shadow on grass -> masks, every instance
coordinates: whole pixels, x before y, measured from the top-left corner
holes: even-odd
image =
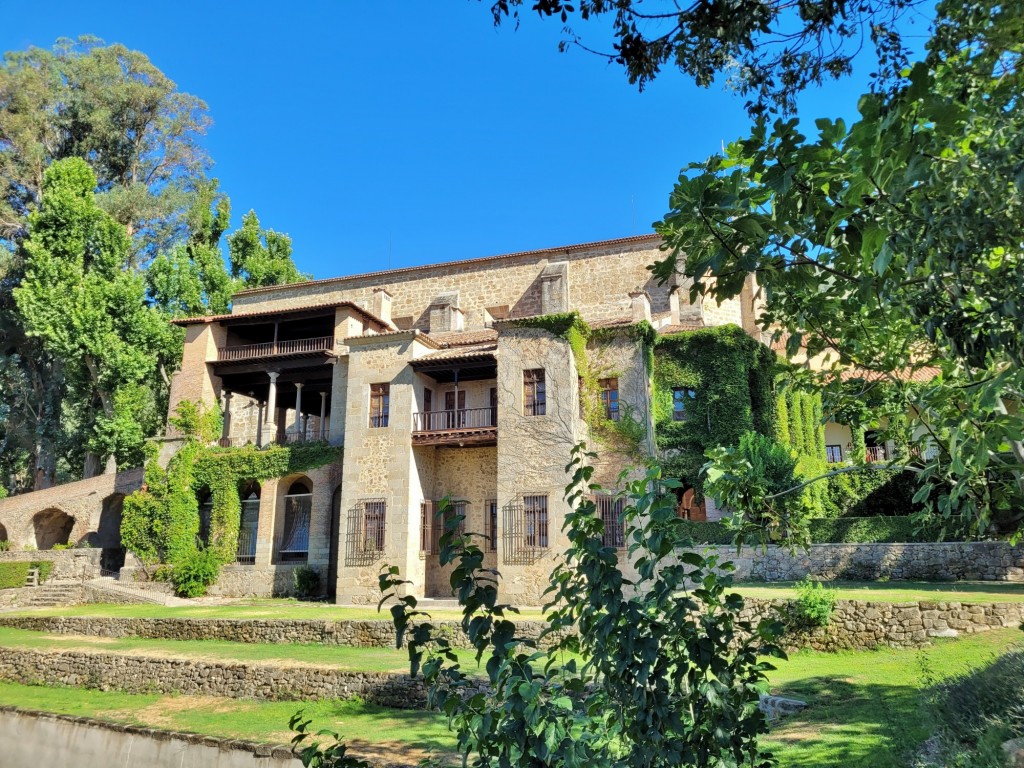
[[[909,757],[929,735],[929,715],[920,689],[911,685],[854,684],[836,677],[810,677],[788,683],[772,692],[805,700],[809,706],[802,712],[779,721],[766,736],[765,743],[780,759],[780,766],[805,768],[840,765],[844,768],[893,768],[910,764]]]

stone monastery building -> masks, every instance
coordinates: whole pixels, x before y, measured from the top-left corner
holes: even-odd
[[[664,256],[652,235],[248,290],[235,295],[231,314],[179,320],[186,333],[182,364],[171,386],[171,413],[183,400],[221,406],[224,418],[222,446],[326,442],[343,448],[342,459],[302,474],[243,484],[237,563],[226,567],[213,591],[230,596],[289,593],[296,566],[317,569],[328,594],[343,603],[375,603],[381,564],[398,565],[416,595],[447,597],[448,576],[437,563],[436,503],[447,495],[466,516],[466,530],[485,534],[489,563],[501,571],[502,600],[539,605],[555,555],[563,550],[565,468],[571,446],[582,440],[602,451],[594,480],[613,487],[622,469],[657,451],[651,367],[660,342],[707,328],[731,325],[738,340],[760,350],[752,283],[735,301],[690,303],[688,285],[659,285],[646,267]],[[0,501],[0,520],[15,543],[89,536],[116,555],[120,498],[142,482],[137,469]],[[670,422],[690,419],[695,389],[673,386],[661,414]],[[622,545],[613,497],[598,499],[610,543]],[[587,324],[586,342],[564,331],[573,322],[574,312]],[[740,391],[735,407],[750,410],[750,396]],[[683,512],[704,514],[683,496]],[[832,451],[845,441],[825,432]],[[168,436],[165,457],[181,442]],[[201,500],[200,519],[210,507]]]

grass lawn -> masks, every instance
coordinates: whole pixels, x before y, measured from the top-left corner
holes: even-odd
[[[389,648],[355,648],[309,644],[254,644],[209,640],[193,640],[181,641],[160,639],[88,637],[50,634],[32,631],[0,627],[0,646],[33,650],[63,650],[96,651],[125,654],[188,658],[194,660],[252,662],[276,662],[280,664],[310,664],[357,671],[392,672],[409,673],[408,651]],[[476,673],[477,666],[473,650],[457,650],[467,674]]]
[[[391,621],[388,605],[378,612],[375,607],[353,607],[322,603],[314,603],[280,599],[265,599],[240,600],[225,604],[209,605],[166,606],[155,604],[128,605],[124,604],[93,604],[20,610],[0,615],[76,616],[159,618],[263,619],[312,620],[370,620]],[[451,609],[439,609],[429,611],[435,620],[461,620],[461,612]],[[519,617],[525,619],[541,619],[540,610],[523,610]]]
[[[52,688],[0,682],[0,703],[25,708],[171,730],[263,742],[288,743],[292,735],[288,731],[288,720],[300,707],[317,727],[335,730],[360,754],[414,765],[431,754],[444,756],[454,748],[454,736],[447,730],[446,717],[434,712],[390,709],[355,701],[281,702],[258,702],[210,697],[193,697],[151,694],[129,694],[70,688]]]
[[[807,700],[809,709],[778,724],[765,739],[784,768],[839,766],[846,768],[893,768],[910,764],[908,758],[931,733],[924,697],[929,682],[983,664],[1024,640],[1020,630],[1006,629],[941,642],[922,650],[885,650],[831,654],[807,651],[796,653],[771,674],[772,692]],[[287,742],[287,720],[300,705],[293,702],[257,702],[217,698],[125,694],[90,690],[35,687],[0,682],[0,703],[163,728],[260,741]],[[429,753],[445,754],[454,742],[443,717],[433,713],[396,711],[355,702],[309,702],[305,710],[318,726],[336,729],[361,752],[414,763]],[[229,643],[124,640],[104,641],[102,647],[123,650],[133,647],[197,648],[214,658],[218,647],[238,658],[309,660],[365,669],[404,668],[398,651],[330,648],[318,646],[245,646]],[[0,644],[45,647],[72,646],[81,639],[2,629]]]
[[[908,602],[925,601],[950,602],[1024,602],[1024,583],[989,582],[846,582],[836,581],[826,585],[837,588],[837,598],[844,599],[886,602]],[[747,597],[767,599],[796,597],[795,582],[759,582],[736,584],[736,591]]]
[[[884,649],[866,652],[823,653],[803,651],[792,655],[789,661],[777,662],[778,670],[771,674],[772,692],[808,701],[809,707],[798,715],[785,719],[766,737],[770,747],[779,755],[782,767],[841,766],[845,768],[893,768],[910,765],[908,757],[931,733],[924,698],[929,676],[933,680],[989,663],[995,656],[1024,641],[1024,635],[1018,629],[1003,629],[940,642],[921,650]]]

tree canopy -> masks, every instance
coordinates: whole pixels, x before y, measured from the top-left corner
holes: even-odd
[[[537,0],[528,6],[541,17],[558,19],[563,23],[565,36],[559,48],[579,47],[624,67],[629,81],[643,88],[667,66],[674,66],[698,85],[708,87],[721,75],[727,75],[731,86],[748,98],[747,108],[753,114],[775,111],[792,112],[799,91],[850,74],[854,57],[869,43],[874,49],[878,66],[874,75],[882,82],[898,73],[908,56],[899,27],[920,4],[920,0],[841,0],[817,1],[752,0],[675,2],[632,0]],[[524,0],[492,0],[491,9],[496,26],[510,19],[518,26]],[[612,40],[594,42],[610,26]]]
[[[813,138],[806,137],[795,120],[759,121],[749,137],[731,144],[724,153],[685,167],[671,197],[671,211],[654,227],[664,236],[669,254],[653,270],[662,279],[679,270],[694,278],[694,291],[721,297],[738,295],[746,275],[756,274],[766,302],[761,327],[787,338],[790,354],[822,355],[832,368],[815,377],[835,408],[884,384],[910,415],[918,466],[931,509],[952,525],[968,525],[978,534],[1015,531],[1024,519],[1024,416],[1018,408],[1024,388],[1024,317],[1024,121],[1020,66],[1024,45],[1024,16],[1019,3],[941,4],[926,60],[906,70],[894,93],[863,95],[855,124],[819,118]],[[860,372],[850,390],[850,368]]]

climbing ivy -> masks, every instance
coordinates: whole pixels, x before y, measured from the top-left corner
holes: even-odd
[[[155,445],[149,449],[143,488],[125,498],[121,532],[123,545],[147,565],[159,563],[174,565],[192,561],[203,544],[199,540],[199,491],[209,490],[212,506],[208,549],[218,564],[209,583],[216,579],[220,565],[233,561],[236,552],[241,510],[240,486],[247,481],[259,481],[314,469],[340,459],[342,449],[318,443],[289,446],[223,448],[209,445],[210,421],[195,406],[186,408],[172,424],[184,435],[184,443],[163,469],[157,460]]]
[[[653,349],[653,401],[656,441],[667,476],[678,478],[684,486],[694,488],[698,495],[703,495],[703,479],[699,470],[707,462],[705,452],[714,447],[737,445],[743,433],[751,431],[774,436],[778,419],[774,382],[777,366],[775,354],[734,324],[658,336]],[[693,389],[695,397],[686,400],[686,419],[673,421],[673,392],[675,388]]]
[[[644,414],[630,404],[620,401],[619,420],[609,419],[601,400],[601,378],[622,378],[622,371],[598,367],[590,353],[595,345],[606,344],[624,336],[643,345],[647,377],[651,375],[653,358],[652,350],[657,333],[651,325],[645,321],[623,326],[593,329],[575,311],[514,320],[511,324],[516,327],[537,328],[566,341],[572,352],[580,382],[581,415],[596,440],[605,447],[628,454],[635,459],[642,459],[642,448],[647,436],[647,421]]]
[[[800,390],[784,381],[777,398],[778,417],[775,438],[781,444],[790,447],[796,461],[796,473],[798,478],[806,480],[822,476],[827,470],[822,402],[820,393]],[[824,483],[812,483],[803,490],[804,498],[815,517],[822,514],[826,489]]]

